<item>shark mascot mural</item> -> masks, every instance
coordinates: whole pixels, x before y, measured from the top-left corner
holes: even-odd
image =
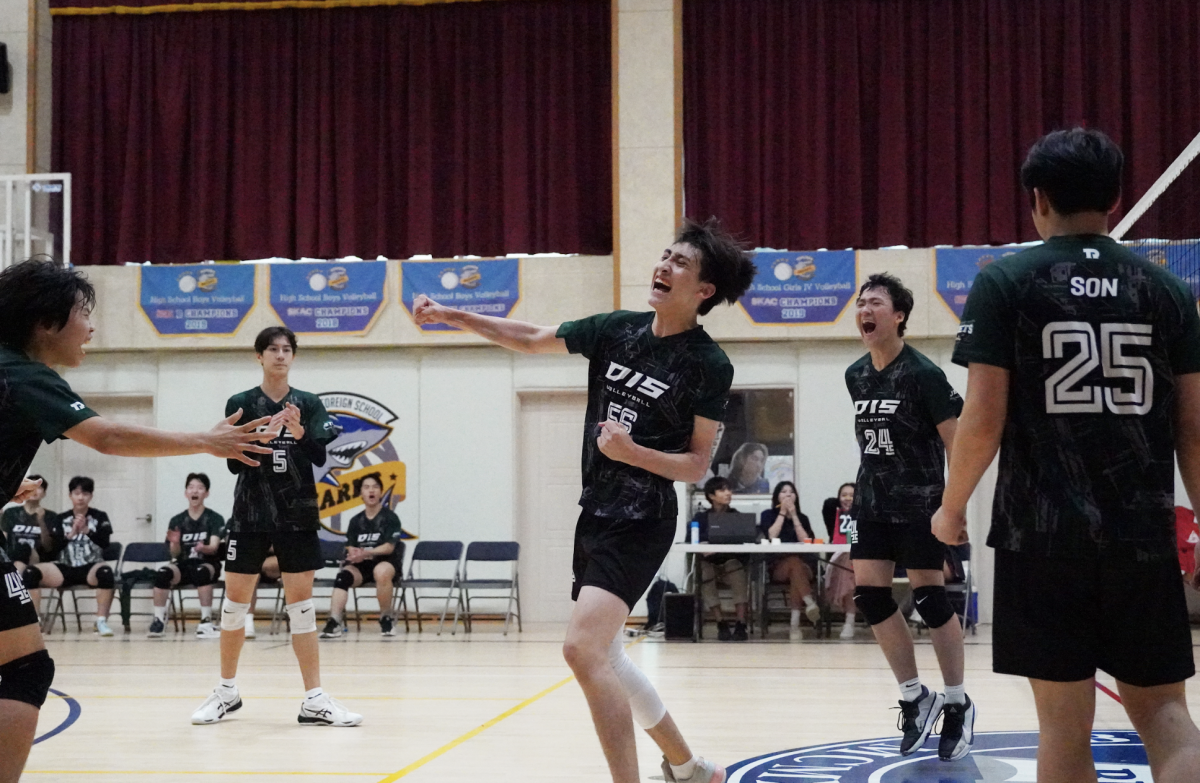
[[[384,481],[383,505],[393,510],[405,499],[406,483],[406,469],[390,439],[397,415],[381,403],[358,394],[347,392],[326,392],[318,395],[340,433],[327,447],[327,460],[323,466],[314,468],[320,519],[326,530],[339,536],[344,535],[349,519],[362,508],[361,483],[364,476],[378,472]],[[416,538],[410,532],[403,531],[403,539]]]

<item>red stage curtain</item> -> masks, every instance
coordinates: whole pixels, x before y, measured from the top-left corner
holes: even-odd
[[[331,9],[168,13],[143,16],[55,16],[53,166],[74,175],[73,262],[86,264],[284,257],[388,256],[573,252],[605,255],[612,251],[611,59],[609,0],[507,0],[503,2]]]
[[[695,218],[714,214],[760,246],[796,249],[998,243],[1036,238],[1017,171],[1030,145],[1046,131],[1078,125],[1101,128],[1126,152],[1125,207],[1131,206],[1200,129],[1200,4],[1193,0],[689,0],[684,0],[684,129],[687,213]],[[1187,226],[1138,223],[1133,234],[1200,235],[1196,210]]]

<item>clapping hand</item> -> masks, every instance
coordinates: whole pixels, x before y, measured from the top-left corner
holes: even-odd
[[[301,422],[301,413],[299,407],[288,401],[283,408],[270,419],[269,429],[278,431],[281,427],[286,427],[294,439],[299,440],[303,438],[305,430]]]

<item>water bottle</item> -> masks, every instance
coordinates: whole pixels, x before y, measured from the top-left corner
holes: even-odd
[[[690,544],[700,544],[700,526],[698,520],[693,520],[690,524]]]

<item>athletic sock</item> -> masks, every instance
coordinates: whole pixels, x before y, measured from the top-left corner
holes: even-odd
[[[852,612],[847,612],[845,615],[845,624],[851,626],[855,624],[856,618],[856,613]]]
[[[799,627],[800,615],[800,609],[792,609],[790,615],[790,627],[795,628]]]
[[[811,594],[804,597],[804,602],[806,607],[811,607],[816,605],[814,600]]]
[[[157,619],[165,622],[166,617],[167,613],[167,608],[165,605],[161,607],[157,606],[154,607],[154,617]]]
[[[918,677],[906,682],[899,683],[900,690],[904,701],[911,702],[918,700],[923,695],[924,689]]]
[[[211,622],[212,618],[212,606],[208,607],[201,607],[201,622]]]
[[[688,761],[681,765],[670,765],[673,774],[676,779],[685,779],[689,778],[693,775],[698,759],[694,754]]]
[[[235,678],[220,678],[220,682],[217,691],[222,700],[228,704],[232,703],[237,695],[237,688]]]
[[[321,695],[324,693],[323,689],[319,686],[306,692],[305,697],[307,699],[311,699]]]
[[[944,693],[947,704],[965,704],[965,684],[961,684],[956,686],[945,686]]]

